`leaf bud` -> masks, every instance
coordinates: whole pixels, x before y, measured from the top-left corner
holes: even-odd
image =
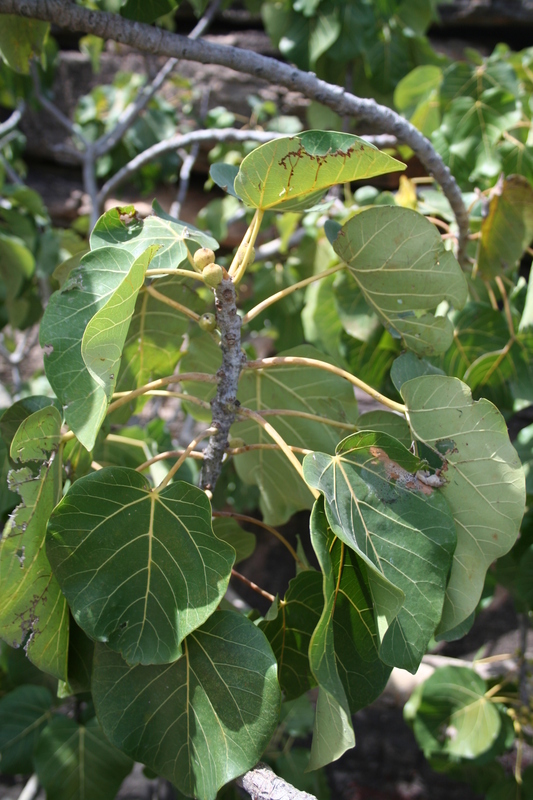
[[[216,318],[213,313],[207,312],[199,317],[198,324],[201,329],[206,332],[212,332],[216,327]]]
[[[200,248],[194,253],[193,258],[195,264],[197,268],[201,270],[208,265],[213,263],[215,259],[215,255],[213,251],[209,248]]]
[[[221,266],[214,263],[211,263],[204,267],[202,271],[202,276],[206,285],[207,285],[213,288],[217,287],[221,282],[223,278],[223,269]]]
[[[231,448],[241,448],[245,446],[245,441],[241,438],[236,437],[234,438],[230,438],[228,442],[228,446]]]

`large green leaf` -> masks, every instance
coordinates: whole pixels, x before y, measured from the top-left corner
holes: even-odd
[[[131,391],[151,381],[173,374],[177,364],[183,353],[183,337],[189,328],[190,320],[186,315],[155,298],[145,290],[141,289],[124,344],[121,364],[115,388],[116,391]],[[175,275],[170,275],[153,282],[152,287],[169,300],[176,302],[198,313],[204,312],[205,304],[194,289],[191,281]],[[141,397],[134,401],[133,407],[127,406],[127,417],[146,400]]]
[[[113,208],[100,217],[95,226],[90,238],[91,250],[95,250],[103,247],[116,246],[124,249],[138,257],[151,245],[160,245],[151,265],[151,269],[175,269],[187,262],[187,241],[216,250],[219,244],[211,236],[189,224],[175,220],[162,211],[159,206],[155,207],[155,214],[144,219],[137,219],[133,205],[122,208]]]
[[[319,686],[309,768],[317,769],[340,757],[345,751],[355,745],[355,739],[347,697],[337,669],[332,619],[336,600],[336,590],[333,572],[327,547],[328,539],[328,529],[323,500],[319,498],[314,505],[311,517],[310,528],[312,543],[323,573],[323,585],[324,607],[319,621],[313,633],[309,648],[309,660],[312,672]]]
[[[486,571],[492,562],[511,548],[517,537],[525,503],[524,474],[516,452],[509,440],[505,421],[495,406],[485,399],[473,403],[469,388],[458,379],[441,376],[423,376],[404,383],[401,392],[408,409],[409,419],[414,436],[433,450],[442,460],[445,485],[439,490],[452,510],[457,532],[457,545],[447,589],[442,618],[438,633],[443,634],[459,625],[475,608],[481,595]]]
[[[277,430],[289,445],[332,452],[338,442],[355,423],[357,416],[357,406],[352,387],[344,379],[315,367],[296,365],[285,365],[261,370],[245,371],[240,378],[238,398],[242,406],[261,412],[282,409],[316,415],[321,419],[317,421],[296,416],[266,415],[265,419]],[[260,506],[264,519],[270,524],[280,524],[286,521],[295,511],[312,506],[313,498],[308,488],[282,452],[278,450],[252,450],[235,457],[236,470],[240,478],[247,483],[256,484],[261,491]],[[243,439],[246,444],[272,444],[272,439],[253,419],[232,425],[232,435]],[[301,346],[279,355],[307,357],[324,361],[326,357],[310,346]],[[340,423],[339,427],[325,423],[322,419]]]
[[[84,446],[89,450],[93,448],[97,433],[105,416],[108,401],[118,374],[118,365],[115,360],[122,350],[136,295],[142,282],[140,276],[146,269],[153,254],[153,247],[145,251],[137,259],[128,251],[114,247],[105,247],[85,255],[79,267],[73,270],[62,288],[52,296],[45,312],[40,331],[40,343],[49,353],[45,358],[45,368],[48,379],[65,409],[66,421]],[[99,351],[104,344],[103,352],[108,368],[114,363],[113,371],[104,377],[90,360],[90,370],[84,359],[84,354],[92,359],[93,354],[88,340],[84,336],[87,326],[96,315],[95,323],[91,330],[91,335],[97,334],[94,343]]]
[[[0,434],[6,445],[10,448],[12,441],[22,422],[35,412],[39,410],[57,403],[58,401],[46,396],[36,395],[21,399],[8,408],[4,410],[0,417]]]
[[[254,766],[268,743],[278,721],[280,692],[276,676],[276,662],[265,636],[252,622],[237,613],[220,611],[214,614],[184,641],[184,655],[176,662],[167,666],[129,667],[116,653],[101,645],[96,648],[93,678],[93,695],[97,712],[104,731],[112,743],[174,783],[180,790],[203,800],[213,800],[221,786]]]
[[[487,688],[485,681],[472,670],[464,667],[447,666],[437,670],[425,681],[417,698],[419,704],[413,726],[415,735],[426,757],[443,754],[460,758],[473,759],[485,752],[492,746],[498,736],[502,724],[500,713],[494,703],[486,696]]]
[[[9,693],[0,700],[0,771],[5,774],[30,773],[33,768],[32,756],[39,734],[50,718],[51,714],[52,696],[49,690],[43,686],[26,685],[18,687]]]
[[[519,260],[533,238],[533,189],[528,180],[520,175],[511,175],[493,190],[488,214],[483,220],[477,260],[479,272],[483,278],[490,279],[515,269]]]
[[[83,725],[66,716],[58,715],[52,719],[40,735],[34,754],[35,771],[48,797],[58,800],[113,800],[123,780],[129,773],[134,765],[132,760],[110,744],[104,735],[96,718]]]
[[[313,570],[304,570],[291,580],[283,601],[279,605],[275,619],[268,619],[262,622],[260,626],[270,643],[278,661],[279,681],[284,694],[284,699],[288,701],[297,698],[316,685],[310,669],[308,653],[311,636],[318,622],[323,608],[322,579],[321,574]]]
[[[260,146],[250,153],[242,162],[234,183],[235,192],[249,206],[262,209],[296,210],[309,207],[330,187],[336,184],[359,180],[386,173],[405,169],[405,165],[382,152],[358,137],[349,134],[321,131],[307,131],[294,137],[278,139]]]
[[[419,480],[416,473],[424,468],[423,463],[388,433],[362,432],[348,437],[339,444],[334,457],[317,452],[304,459],[304,472],[307,482],[325,495],[327,520],[335,534],[361,557],[368,566],[368,579],[378,616],[388,616],[388,630],[380,629],[380,657],[388,664],[412,671],[416,670],[441,617],[447,578],[456,541],[453,519],[445,501],[439,492]],[[387,607],[391,597],[380,600],[384,581],[404,594],[405,599],[401,608]],[[384,608],[380,614],[379,607],[383,602]]]
[[[235,555],[233,548],[217,538],[212,531],[210,502],[204,492],[189,484],[179,481],[168,485],[160,492],[151,491],[146,478],[133,469],[108,467],[77,480],[53,514],[48,527],[48,554],[56,576],[69,603],[76,621],[91,638],[107,643],[131,664],[168,663],[180,657],[182,640],[212,614],[225,593]]]
[[[367,302],[381,317],[385,325],[403,339],[404,344],[419,355],[432,355],[446,350],[452,342],[453,329],[449,319],[422,312],[434,310],[444,299],[457,308],[463,307],[467,297],[467,282],[452,252],[446,250],[436,227],[417,212],[400,207],[382,206],[367,209],[358,213],[345,224],[333,244],[335,251],[345,261],[364,294]]]
[[[58,448],[61,436],[61,430],[62,418],[57,408],[53,405],[48,405],[32,414],[22,421],[13,438],[10,450],[11,458],[24,462],[32,460],[42,461],[48,458],[51,451]]]
[[[37,477],[28,466],[10,473],[9,484],[11,489],[18,492],[22,500],[4,529],[0,546],[0,584],[2,592],[2,603],[0,609],[0,636],[12,646],[20,646],[26,642],[26,652],[31,661],[42,670],[61,679],[66,679],[68,638],[68,608],[57,581],[53,575],[45,550],[45,536],[48,519],[59,498],[61,489],[60,460],[54,458],[43,464]]]
[[[42,54],[51,24],[33,19],[27,19],[17,15],[3,14],[0,17],[0,56],[8,65],[12,69],[19,73],[29,75],[31,59]]]

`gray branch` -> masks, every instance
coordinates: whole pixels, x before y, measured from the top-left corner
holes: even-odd
[[[102,186],[98,195],[98,207],[101,208],[107,196],[143,166],[152,160],[168,152],[174,152],[179,149],[188,147],[196,143],[211,142],[240,141],[238,142],[255,141],[263,143],[284,135],[271,132],[244,130],[228,128],[229,129],[210,129],[193,131],[186,134],[181,134],[159,142],[136,156],[122,168]]]
[[[396,136],[401,141],[410,146],[424,166],[440,185],[452,208],[459,228],[459,259],[464,262],[468,235],[468,214],[457,183],[429,140],[420,133],[414,126],[392,110],[370,99],[360,98],[348,93],[341,87],[332,85],[292,66],[248,50],[203,41],[196,41],[143,23],[133,22],[110,13],[94,11],[58,0],[0,0],[0,13],[13,14],[52,22],[63,28],[94,34],[106,40],[111,39],[136,48],[141,51],[207,64],[218,64],[296,91],[331,108],[341,115],[350,115],[375,125],[377,130]]]
[[[12,131],[17,126],[20,121],[25,108],[24,103],[21,103],[12,113],[9,118],[0,124],[0,137],[4,137],[8,133]]]
[[[228,444],[229,430],[235,419],[237,408],[237,390],[240,373],[246,357],[241,349],[241,319],[237,312],[235,287],[231,278],[227,277],[215,288],[215,304],[217,324],[221,334],[222,365],[217,373],[218,383],[216,396],[212,399],[212,426],[217,428],[217,433],[211,436],[204,452],[204,458],[200,478],[200,487],[213,491],[220,473],[223,457]]]
[[[260,763],[252,770],[247,773],[236,781],[250,796],[254,800],[318,800],[315,796],[303,791],[299,790],[276,775],[266,764]]]
[[[85,149],[90,145],[88,141],[79,130],[77,126],[53,103],[43,94],[41,87],[38,73],[36,63],[32,62],[30,68],[35,94],[39,102],[75,139],[76,137]]]

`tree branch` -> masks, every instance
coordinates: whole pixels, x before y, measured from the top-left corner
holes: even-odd
[[[254,800],[318,800],[315,796],[299,790],[279,777],[264,763],[259,763],[255,768],[236,780],[237,785],[243,788],[250,796]]]
[[[7,120],[0,124],[0,138],[4,136],[9,132],[16,128],[22,117],[23,112],[25,107],[24,103],[20,103],[20,104],[12,113]]]
[[[196,41],[143,23],[133,22],[110,13],[94,11],[58,0],[0,0],[0,13],[13,14],[52,22],[63,28],[94,34],[106,40],[112,39],[143,51],[207,64],[224,66],[302,93],[307,97],[328,106],[340,114],[354,116],[372,124],[381,132],[391,134],[410,146],[424,166],[441,186],[452,207],[459,229],[459,260],[465,262],[468,233],[468,214],[457,183],[429,140],[410,123],[395,112],[371,99],[359,98],[347,92],[341,87],[332,85],[292,66],[248,50],[203,41]]]

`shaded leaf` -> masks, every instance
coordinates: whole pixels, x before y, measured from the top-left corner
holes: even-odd
[[[449,568],[456,541],[453,519],[443,496],[417,478],[417,472],[424,469],[424,464],[395,439],[385,433],[363,432],[348,437],[337,446],[335,457],[315,452],[304,459],[304,473],[307,481],[325,495],[327,519],[334,533],[360,556],[368,568],[368,579],[377,615],[385,619],[380,624],[380,657],[385,663],[415,672],[440,619]]]
[[[321,449],[332,452],[338,442],[355,423],[357,416],[357,404],[351,387],[344,379],[315,367],[284,365],[261,370],[245,371],[240,378],[238,398],[242,406],[260,412],[283,409],[317,415],[319,420],[306,419],[299,416],[268,414],[264,417],[281,435],[289,445],[310,449]],[[272,525],[284,523],[296,510],[312,507],[313,498],[309,490],[281,450],[251,450],[235,458],[235,467],[242,481],[258,485],[260,492],[260,507],[265,521]],[[271,444],[273,439],[253,419],[232,425],[232,435],[243,439],[246,444],[260,443]],[[325,360],[325,356],[309,346],[302,346],[280,354],[282,356],[297,356]],[[332,425],[321,421],[329,419],[340,425]]]
[[[3,14],[0,17],[0,56],[9,67],[19,73],[28,75],[30,71],[30,62],[33,57],[39,57],[43,52],[51,24],[34,19],[28,19],[17,15]]]
[[[223,163],[215,163],[210,167],[209,174],[213,181],[217,185],[230,195],[237,197],[234,188],[234,181],[240,169],[235,165]]]
[[[411,433],[407,422],[404,417],[394,413],[382,410],[377,410],[364,413],[357,419],[357,426],[360,431],[370,430],[383,432],[393,437],[399,441],[408,449],[410,448],[412,439]]]
[[[129,667],[116,653],[101,645],[96,648],[93,679],[93,695],[97,712],[104,731],[112,743],[175,784],[181,791],[205,800],[213,800],[220,786],[254,766],[268,743],[278,721],[280,692],[276,677],[276,662],[264,634],[248,619],[236,613],[222,611],[214,614],[184,641],[184,655],[176,662],[167,666]],[[125,696],[131,701],[124,707]]]
[[[35,395],[21,399],[8,408],[4,410],[0,417],[0,434],[6,445],[10,448],[13,438],[23,422],[26,419],[35,412],[52,405],[57,402],[52,398],[45,396]]]
[[[454,331],[448,319],[425,314],[418,316],[413,312],[434,310],[441,301],[446,300],[458,309],[466,303],[467,293],[466,280],[453,254],[445,249],[441,238],[435,226],[418,213],[409,209],[382,205],[359,212],[344,225],[333,245],[336,252],[348,265],[351,273],[361,288],[370,307],[376,311],[387,326],[403,339],[404,344],[419,355],[430,355],[445,351],[451,342]]]
[[[485,399],[473,403],[469,388],[458,379],[441,376],[424,376],[404,383],[401,392],[408,409],[411,428],[415,437],[426,445],[442,459],[446,484],[439,490],[451,508],[457,531],[457,544],[447,589],[442,618],[438,633],[443,634],[459,625],[475,609],[482,591],[486,571],[494,560],[508,551],[516,540],[525,505],[524,475],[516,452],[510,443],[505,422],[498,410]]]
[[[9,487],[20,495],[22,502],[15,510],[4,530],[0,545],[0,584],[2,588],[2,604],[0,608],[0,636],[11,646],[20,646],[25,643],[26,652],[30,660],[40,669],[61,679],[66,679],[68,638],[68,607],[52,571],[44,548],[46,528],[49,517],[60,496],[60,461],[55,458],[41,466],[40,473],[36,477],[28,466],[11,472],[9,478]]]
[[[47,549],[55,574],[70,605],[76,621],[91,638],[107,643],[131,664],[168,663],[180,656],[182,639],[200,625],[212,614],[226,591],[234,556],[233,548],[217,539],[212,530],[210,502],[202,490],[180,481],[170,484],[159,492],[151,491],[146,478],[131,468],[108,467],[77,480],[56,509],[49,523]]]
[[[498,736],[501,726],[501,718],[498,709],[486,695],[487,687],[484,680],[472,670],[464,667],[445,666],[437,670],[423,684],[419,700],[420,704],[414,720],[413,729],[418,742],[427,758],[440,753],[470,759],[476,758],[489,749]]]
[[[265,634],[271,645],[278,662],[279,681],[286,700],[296,699],[317,684],[310,670],[308,653],[310,641],[323,609],[322,576],[314,570],[304,570],[291,580],[283,601],[279,603],[277,616],[272,621],[264,620],[259,626]]]
[[[405,169],[405,165],[387,155],[358,137],[348,134],[320,131],[308,131],[297,136],[275,140],[258,147],[243,160],[234,184],[235,193],[249,206],[262,209],[279,208],[286,210],[297,210],[310,207],[332,185]]]
[[[216,537],[221,540],[232,546],[236,554],[235,563],[242,561],[249,557],[254,552],[256,545],[256,539],[255,535],[245,530],[238,524],[236,520],[228,517],[229,518],[214,518],[212,523],[214,532]]]
[[[149,263],[151,251],[147,251],[137,259],[123,248],[103,247],[85,255],[79,267],[73,270],[61,290],[53,294],[45,312],[40,331],[40,343],[49,353],[45,358],[46,375],[64,408],[66,421],[81,443],[89,450],[93,448],[97,433],[104,418],[113,382],[118,374],[118,364],[111,380],[107,372],[107,382],[96,370],[93,376],[83,357],[85,331],[90,321],[106,306],[109,311],[109,321],[98,315],[95,325],[102,331],[95,340],[96,345],[109,342],[113,350],[112,361],[122,348],[127,331],[121,307],[113,308],[114,299],[127,298],[132,299],[140,287],[140,275],[134,288],[129,282],[130,277],[144,271]],[[128,320],[134,308],[127,303]],[[114,330],[116,324],[118,332],[115,339]]]
[[[431,374],[444,374],[442,370],[425,360],[418,357],[413,353],[408,352],[402,354],[394,360],[391,369],[391,379],[397,391],[401,391],[401,386],[407,381],[422,375]]]
[[[335,658],[334,634],[332,620],[336,597],[335,584],[327,547],[328,529],[323,500],[319,499],[315,504],[311,515],[310,530],[312,543],[323,573],[323,587],[324,607],[319,621],[313,633],[309,648],[309,660],[312,672],[319,686],[311,751],[309,769],[316,769],[337,759],[347,750],[355,745],[355,740],[346,693],[340,679]]]
[[[79,724],[74,720],[59,714],[53,718],[40,735],[35,751],[34,760],[36,773],[48,796],[57,800],[74,800],[79,797],[88,800],[113,800],[123,780],[130,772],[133,766],[132,760],[110,744],[102,732],[97,719],[93,717],[86,725]]]
[[[168,14],[174,10],[178,4],[178,0],[127,0],[120,9],[120,15],[128,19],[149,23],[154,22],[157,18]]]
[[[0,771],[5,774],[30,773],[33,769],[33,753],[40,733],[51,717],[52,696],[49,690],[42,686],[24,685],[15,689],[0,700]]]
[[[514,269],[522,255],[533,239],[533,190],[528,180],[520,175],[511,175],[493,189],[488,213],[482,223],[477,261],[479,272],[484,279],[490,279]]]

